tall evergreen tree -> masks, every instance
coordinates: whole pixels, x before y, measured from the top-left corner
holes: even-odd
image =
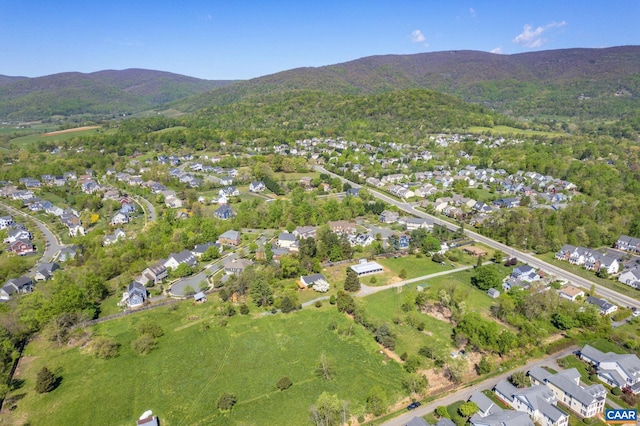
[[[351,292],[355,292],[359,291],[361,287],[358,275],[352,268],[347,268],[347,271],[344,286],[344,290]]]

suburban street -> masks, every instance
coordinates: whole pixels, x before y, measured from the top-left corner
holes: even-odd
[[[526,371],[537,366],[547,366],[552,368],[557,371],[561,370],[557,364],[557,360],[566,356],[570,355],[578,349],[578,347],[572,347],[546,358],[532,360],[525,365],[503,373],[498,376],[488,379],[472,386],[466,386],[452,393],[430,402],[415,409],[404,413],[393,419],[382,424],[385,426],[404,426],[413,418],[417,416],[420,417],[428,414],[434,411],[437,407],[442,405],[446,406],[458,401],[466,401],[474,392],[492,389],[497,383],[508,378],[514,371],[524,370]]]
[[[41,258],[31,271],[31,273],[35,273],[39,264],[43,262],[51,262],[57,255],[57,254],[64,246],[58,239],[57,235],[50,231],[46,224],[40,220],[30,215],[0,201],[0,206],[6,211],[14,217],[23,217],[27,223],[29,219],[33,221],[43,234],[46,242]]]
[[[523,252],[491,239],[475,232],[465,229],[465,235],[492,248],[500,250],[535,268],[541,269],[588,291],[594,285],[599,296],[603,297],[621,306],[640,308],[640,301],[633,298],[616,292],[606,287],[596,284],[589,280],[576,275],[563,269],[550,264],[538,258],[531,254]],[[435,224],[445,226],[451,230],[458,230],[457,226],[416,209],[415,206],[409,203],[399,201],[391,197],[370,188],[366,188],[371,195],[417,217],[433,219]],[[362,188],[363,186],[350,181],[319,166],[315,166],[316,170],[322,173],[326,173],[334,177],[338,177],[343,183],[348,183],[355,188]]]
[[[152,222],[156,220],[156,213],[155,208],[152,203],[145,198],[135,194],[134,199],[141,207],[145,213],[146,223]]]

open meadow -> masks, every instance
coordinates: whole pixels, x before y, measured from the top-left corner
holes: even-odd
[[[1,416],[3,423],[41,425],[97,424],[128,425],[149,408],[158,415],[163,425],[309,424],[309,408],[324,390],[350,402],[351,413],[361,413],[371,387],[379,384],[385,391],[390,402],[403,398],[401,381],[406,373],[399,364],[381,354],[372,336],[359,326],[348,336],[343,333],[353,322],[332,307],[310,308],[288,315],[234,316],[223,327],[214,302],[202,305],[180,304],[176,310],[164,307],[93,326],[94,334],[114,337],[121,346],[118,358],[104,360],[88,355],[79,345],[59,348],[40,338],[27,346],[15,378],[25,383],[10,396],[11,412]],[[137,355],[130,347],[136,336],[136,325],[151,320],[162,327],[165,335],[158,339],[158,348],[147,355]],[[49,394],[37,394],[34,390],[36,373],[45,365],[60,374],[61,384]],[[223,414],[216,407],[217,398],[226,391],[237,396],[237,403],[231,411]],[[322,353],[326,355],[335,372],[329,381],[319,377],[315,370]],[[275,383],[285,375],[293,381],[293,386],[285,391],[278,390]]]

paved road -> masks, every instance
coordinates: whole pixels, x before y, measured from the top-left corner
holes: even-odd
[[[485,380],[472,386],[467,385],[452,393],[430,402],[414,410],[405,412],[397,417],[384,423],[383,426],[404,426],[413,418],[417,416],[424,416],[434,411],[438,406],[442,405],[446,406],[458,401],[462,400],[466,401],[474,392],[492,389],[499,381],[507,379],[514,371],[523,370],[529,370],[536,366],[547,366],[557,370],[561,370],[557,364],[557,360],[571,354],[579,348],[577,346],[568,349],[546,358],[532,360],[523,366],[503,373],[498,376]]]
[[[469,237],[488,246],[514,256],[533,267],[541,269],[556,276],[560,279],[568,281],[588,291],[594,284],[597,294],[619,305],[624,306],[640,308],[640,301],[625,295],[616,292],[606,287],[596,284],[591,281],[564,270],[539,259],[531,254],[520,251],[472,231],[464,229],[465,234]],[[366,188],[371,195],[417,217],[433,219],[435,224],[445,226],[449,229],[454,231],[459,228],[455,225],[418,210],[410,203],[401,202],[391,197],[370,188]],[[344,182],[349,183],[355,188],[363,187],[319,166],[315,166],[315,169],[319,171],[340,179]]]
[[[41,262],[50,262],[55,259],[55,258],[59,252],[64,246],[59,240],[57,235],[52,232],[44,222],[28,214],[2,202],[0,202],[0,207],[8,212],[15,218],[20,217],[27,219],[31,219],[40,230],[45,238],[45,248],[41,257],[34,267],[30,272],[34,274]]]
[[[157,217],[155,208],[152,203],[145,198],[135,194],[134,199],[143,210],[145,214],[146,223],[155,221]]]
[[[231,252],[217,260],[205,266],[203,270],[197,274],[181,279],[172,284],[169,289],[169,294],[184,298],[184,291],[187,286],[189,286],[197,292],[202,281],[208,281],[208,276],[223,268],[224,261],[231,260],[237,257],[236,253]]]

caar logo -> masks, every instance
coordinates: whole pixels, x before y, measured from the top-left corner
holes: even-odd
[[[608,424],[616,424],[635,423],[637,420],[637,411],[633,409],[608,409],[605,413],[605,419]]]

